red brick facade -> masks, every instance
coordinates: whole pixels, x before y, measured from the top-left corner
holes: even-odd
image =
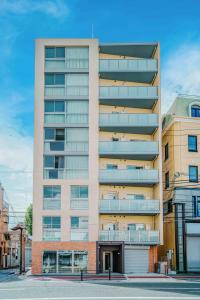
[[[32,274],[41,274],[42,272],[42,259],[43,251],[46,250],[73,250],[88,251],[88,270],[95,271],[96,269],[96,243],[94,242],[33,242],[32,245]]]

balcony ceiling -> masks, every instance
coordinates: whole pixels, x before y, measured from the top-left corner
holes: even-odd
[[[157,71],[140,71],[136,72],[132,71],[100,71],[100,78],[104,79],[113,80],[126,81],[144,83],[152,83],[152,82],[154,78],[157,74]]]
[[[159,126],[136,126],[138,127],[130,126],[111,126],[103,126],[101,123],[100,125],[100,130],[106,132],[114,132],[127,133],[144,134],[153,134],[154,132],[158,127]]]
[[[100,44],[100,53],[110,54],[114,55],[118,55],[134,57],[143,58],[150,58],[154,55],[153,54],[157,47],[157,43],[149,44],[134,44],[130,43],[124,44],[117,44],[114,43],[110,44]]]
[[[137,160],[146,161],[150,161],[154,160],[157,156],[159,154],[135,154],[129,153],[131,154],[124,153],[126,154],[121,153],[115,154],[117,153],[106,153],[100,152],[99,155],[102,158],[113,158],[122,159]]]
[[[100,104],[104,105],[113,106],[129,107],[138,108],[142,108],[151,109],[154,105],[155,103],[158,99],[158,97],[154,99],[117,99],[113,97],[113,98],[100,97]]]

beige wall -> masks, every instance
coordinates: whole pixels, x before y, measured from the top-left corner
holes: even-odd
[[[36,41],[36,51],[35,88],[35,123],[34,162],[34,171],[33,212],[34,216],[33,227],[33,241],[42,241],[42,216],[47,215],[52,215],[61,216],[61,241],[69,241],[70,239],[69,232],[70,234],[70,216],[74,215],[79,216],[84,215],[88,215],[89,219],[89,241],[94,241],[98,240],[98,187],[99,189],[98,180],[98,118],[99,114],[98,85],[98,40],[76,39],[40,39]],[[89,60],[93,62],[89,64],[89,180],[43,180],[43,150],[44,138],[43,134],[44,114],[44,49],[45,45],[74,46],[89,46]],[[88,211],[80,211],[70,210],[70,185],[89,185],[89,207]],[[61,185],[61,210],[57,211],[52,211],[42,210],[43,201],[42,196],[43,185]]]

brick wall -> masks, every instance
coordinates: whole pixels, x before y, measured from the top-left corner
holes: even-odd
[[[96,243],[94,242],[33,242],[32,245],[32,274],[41,274],[42,272],[42,255],[44,250],[71,250],[88,251],[88,270],[92,270],[90,271],[96,270]]]

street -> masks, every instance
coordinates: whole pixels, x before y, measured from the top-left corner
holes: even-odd
[[[36,299],[39,300],[81,300],[92,299],[96,300],[135,299],[200,299],[200,278],[181,279],[163,278],[153,279],[137,279],[105,281],[96,280],[92,281],[86,281],[82,282],[78,281],[70,281],[62,278],[38,277],[20,277],[14,274],[7,274],[5,273],[0,275],[0,299],[15,300],[13,299],[30,300]]]

